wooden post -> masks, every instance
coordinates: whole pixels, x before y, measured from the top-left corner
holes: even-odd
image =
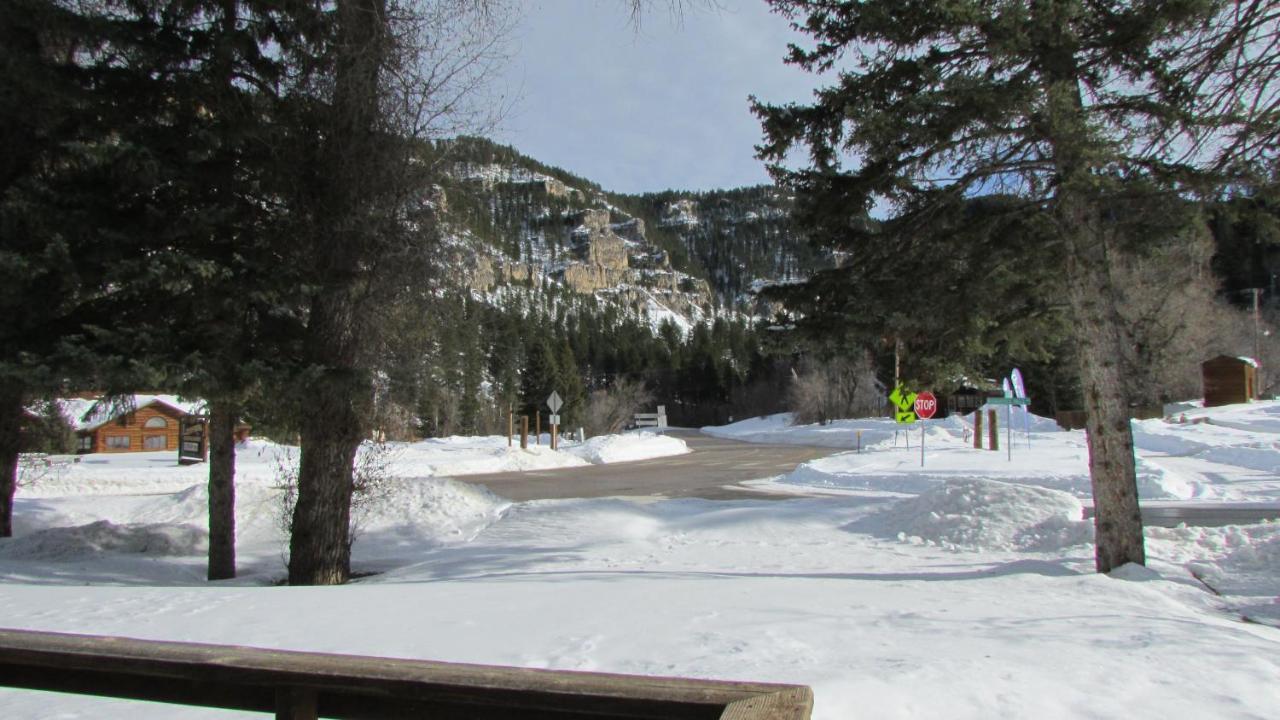
[[[520,442],[521,449],[528,449],[529,419],[527,415],[522,415],[521,432],[521,444]]]
[[[508,446],[512,448],[514,431],[514,421],[513,406],[509,405],[508,420]]]
[[[535,444],[540,445],[541,424],[540,423],[540,410],[535,410]]]
[[[301,688],[279,687],[275,692],[276,705],[275,720],[317,720],[317,697],[314,690]]]
[[[999,449],[998,432],[998,415],[996,410],[990,409],[987,416],[988,421],[989,443],[989,449],[995,451]]]
[[[974,416],[974,434],[973,447],[976,449],[983,449],[983,437],[982,439],[983,427],[982,408],[978,407],[975,411]]]
[[[556,423],[551,423],[550,428],[550,445],[552,450],[554,451],[558,449],[557,435],[558,433],[558,427]]]

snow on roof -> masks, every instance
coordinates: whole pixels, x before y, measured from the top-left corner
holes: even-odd
[[[1250,357],[1244,356],[1237,356],[1237,360],[1238,359],[1250,365],[1255,368],[1260,368],[1260,363],[1255,359]]]
[[[92,430],[135,410],[157,403],[165,405],[184,414],[196,414],[204,409],[205,403],[202,399],[188,400],[175,395],[161,394],[137,394],[130,396],[125,396],[122,402],[115,403],[105,402],[105,398],[64,398],[57,401],[64,414],[78,431]]]

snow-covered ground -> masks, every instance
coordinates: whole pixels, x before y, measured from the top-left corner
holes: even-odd
[[[1079,517],[1088,492],[1083,434],[1032,421],[1029,442],[1017,422],[1012,456],[967,447],[968,427],[958,418],[929,425],[922,469],[917,428],[909,448],[883,420],[849,421],[824,427],[793,428],[771,417],[713,430],[716,434],[774,442],[820,443],[847,450],[757,485],[764,492],[805,494],[798,499],[733,501],[601,499],[512,503],[444,475],[622,459],[682,450],[650,439],[605,439],[559,453],[509,451],[504,438],[452,439],[406,446],[383,462],[396,476],[361,509],[355,568],[379,573],[342,588],[273,587],[283,571],[276,447],[254,442],[239,453],[238,522],[242,578],[224,583],[203,582],[204,468],[177,468],[161,456],[93,456],[18,494],[16,538],[0,541],[0,604],[11,627],[539,667],[802,683],[815,687],[817,718],[1275,717],[1280,706],[1280,619],[1280,523],[1221,528],[1148,529],[1149,569],[1127,567],[1109,577],[1092,573],[1091,526]],[[1143,497],[1213,502],[1280,501],[1280,403],[1187,412],[1187,424],[1136,423]],[[228,717],[229,713],[14,691],[0,692],[0,716],[7,718]]]

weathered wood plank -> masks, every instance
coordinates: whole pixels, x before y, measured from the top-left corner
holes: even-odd
[[[264,712],[287,718],[379,718],[421,716],[478,719],[485,718],[729,718],[736,720],[802,720],[808,717],[813,697],[808,687],[783,685],[527,669],[237,647],[0,629],[0,685]]]
[[[806,686],[794,686],[769,694],[764,694],[735,701],[728,705],[719,720],[807,720],[812,713],[813,699],[812,690]]]

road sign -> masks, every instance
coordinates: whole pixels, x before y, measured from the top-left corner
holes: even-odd
[[[989,405],[997,405],[1024,406],[1029,405],[1030,401],[1028,398],[1009,397],[990,397],[985,399],[985,403]]]
[[[560,425],[560,416],[557,414],[553,414],[549,416],[549,420],[550,424],[556,426]]]
[[[894,417],[897,423],[904,424],[910,424],[916,422],[915,404],[917,396],[915,392],[909,391],[899,384],[889,395],[889,399],[896,409]]]
[[[208,448],[206,428],[207,418],[199,416],[187,416],[180,419],[179,424],[179,443],[178,460],[179,464],[184,465],[207,461]]]
[[[564,403],[557,392],[553,391],[546,401],[547,405],[553,413],[557,413]]]
[[[926,391],[918,394],[914,402],[914,410],[916,415],[922,419],[930,419],[935,415],[937,408],[937,398],[930,392]]]

